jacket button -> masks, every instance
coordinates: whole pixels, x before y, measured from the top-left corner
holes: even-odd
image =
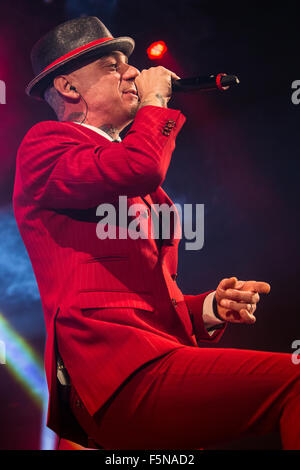
[[[175,298],[170,299],[172,300],[172,304],[175,306],[177,306],[177,302]]]
[[[178,275],[177,273],[173,274],[171,276],[174,281],[177,279]]]

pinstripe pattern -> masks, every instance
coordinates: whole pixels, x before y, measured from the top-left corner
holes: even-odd
[[[18,153],[14,195],[14,210],[19,229],[31,260],[41,295],[47,331],[45,364],[50,393],[48,425],[58,433],[72,437],[66,430],[66,422],[61,422],[57,396],[54,345],[55,341],[55,327],[54,318],[57,311],[56,328],[58,347],[76,388],[89,412],[94,414],[132,372],[145,363],[183,345],[196,346],[199,340],[216,341],[222,332],[208,336],[202,321],[202,304],[207,293],[196,296],[184,296],[172,278],[177,268],[178,240],[174,237],[178,230],[178,219],[168,240],[141,239],[99,240],[96,236],[96,207],[103,202],[110,202],[117,208],[118,195],[127,195],[128,207],[139,202],[147,211],[147,205],[154,203],[173,205],[161,186],[167,171],[175,144],[175,138],[185,119],[179,111],[146,106],[138,112],[134,123],[122,143],[112,143],[92,130],[74,123],[42,122],[33,127],[24,138]],[[168,136],[161,133],[168,118],[177,123]],[[147,222],[151,226],[151,216]]]

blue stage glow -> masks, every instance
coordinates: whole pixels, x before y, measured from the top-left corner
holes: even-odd
[[[1,261],[0,268],[0,294],[1,302],[19,303],[25,300],[39,300],[39,293],[32,269],[30,261],[19,233],[11,207],[5,207],[0,209],[0,231],[1,235],[0,242],[0,257]]]
[[[0,309],[6,314],[0,313],[0,361],[22,386],[40,409],[42,418],[41,429],[41,438],[40,449],[51,450],[55,447],[56,435],[46,427],[46,420],[48,401],[48,392],[44,370],[43,360],[39,356],[27,343],[24,337],[32,338],[43,337],[44,333],[43,317],[41,308],[39,292],[30,261],[18,230],[11,206],[0,208],[0,231],[1,235],[0,242],[0,296],[1,300]]]

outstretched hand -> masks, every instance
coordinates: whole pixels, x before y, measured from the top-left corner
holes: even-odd
[[[254,313],[260,298],[259,294],[268,294],[271,288],[269,284],[265,282],[249,281],[240,281],[235,277],[223,279],[219,284],[216,291],[216,295],[217,307],[219,315],[223,320],[234,323],[244,323],[253,324],[256,320]]]

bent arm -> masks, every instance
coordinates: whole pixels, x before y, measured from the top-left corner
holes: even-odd
[[[83,209],[95,206],[104,201],[108,202],[114,199],[119,195],[125,195],[129,197],[142,196],[154,191],[160,186],[165,178],[175,144],[175,139],[186,118],[179,111],[152,106],[144,106],[137,114],[134,123],[122,143],[112,143],[103,138],[97,145],[84,134],[81,129],[71,123],[51,122],[43,122],[33,127],[25,137],[19,150],[18,159],[19,170],[25,191],[30,193],[35,201],[41,206],[48,208],[72,208]],[[163,129],[169,120],[174,121],[175,125],[169,133],[163,133]]]

